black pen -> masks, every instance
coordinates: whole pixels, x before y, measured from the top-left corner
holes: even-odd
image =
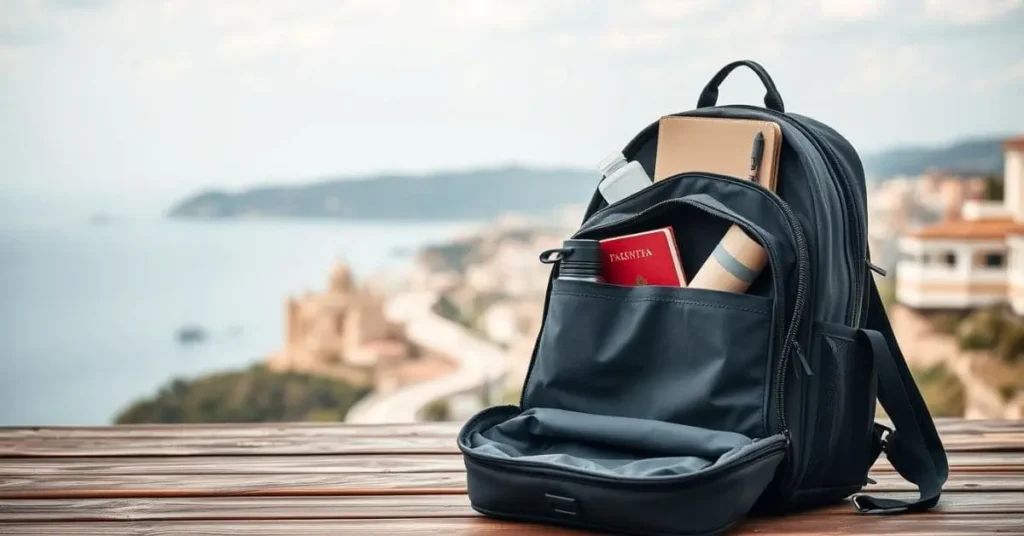
[[[752,146],[749,179],[758,182],[758,173],[763,154],[764,142],[764,137],[760,131],[755,135]]]

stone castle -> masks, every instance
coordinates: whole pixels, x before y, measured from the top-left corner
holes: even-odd
[[[454,369],[454,364],[443,356],[434,355],[405,338],[404,326],[388,319],[385,313],[385,297],[368,285],[358,286],[348,265],[340,264],[332,271],[326,291],[305,293],[298,297],[290,297],[286,303],[286,335],[284,348],[268,358],[268,368],[279,371],[295,371],[339,378],[355,385],[370,386],[377,392],[386,392],[405,385],[438,377]]]

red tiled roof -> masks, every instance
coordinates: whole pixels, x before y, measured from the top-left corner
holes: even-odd
[[[907,234],[912,237],[927,239],[1003,239],[1012,234],[1024,235],[1024,223],[1020,223],[1008,218],[996,218],[994,219],[970,220],[946,220],[919,229]]]
[[[1024,149],[1024,135],[1020,136],[1017,136],[1006,140],[1003,145],[1005,149]]]

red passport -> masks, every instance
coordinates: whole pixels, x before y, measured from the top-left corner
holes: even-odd
[[[685,287],[687,283],[682,268],[672,226],[649,231],[601,240],[600,245],[602,253],[602,274],[606,282],[610,284],[629,286],[656,285]]]

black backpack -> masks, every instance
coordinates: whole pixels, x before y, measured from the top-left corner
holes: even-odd
[[[665,179],[609,206],[596,190],[575,238],[606,238],[672,225],[683,257],[706,259],[729,227],[736,224],[768,251],[768,264],[745,295],[701,289],[651,286],[626,287],[558,278],[558,264],[553,267],[545,299],[542,322],[519,405],[487,408],[466,422],[457,439],[467,470],[468,495],[473,508],[488,516],[635,534],[708,534],[725,530],[749,514],[779,514],[836,502],[853,495],[853,505],[859,512],[889,514],[926,510],[936,505],[948,473],[947,459],[931,418],[898,347],[872,275],[866,239],[865,181],[862,166],[853,146],[831,128],[808,117],[785,112],[782,99],[767,72],[754,61],[737,61],[722,68],[702,90],[696,109],[676,115],[767,120],[780,124],[783,135],[776,194],[748,180],[708,173],[686,173]],[[868,471],[882,451],[900,475],[919,487],[920,499],[909,501],[855,495],[868,481]],[[716,106],[719,85],[738,65],[751,68],[765,85],[764,108],[740,105]],[[622,153],[653,175],[659,126],[655,121],[626,145]],[[874,423],[877,397],[894,427]]]

